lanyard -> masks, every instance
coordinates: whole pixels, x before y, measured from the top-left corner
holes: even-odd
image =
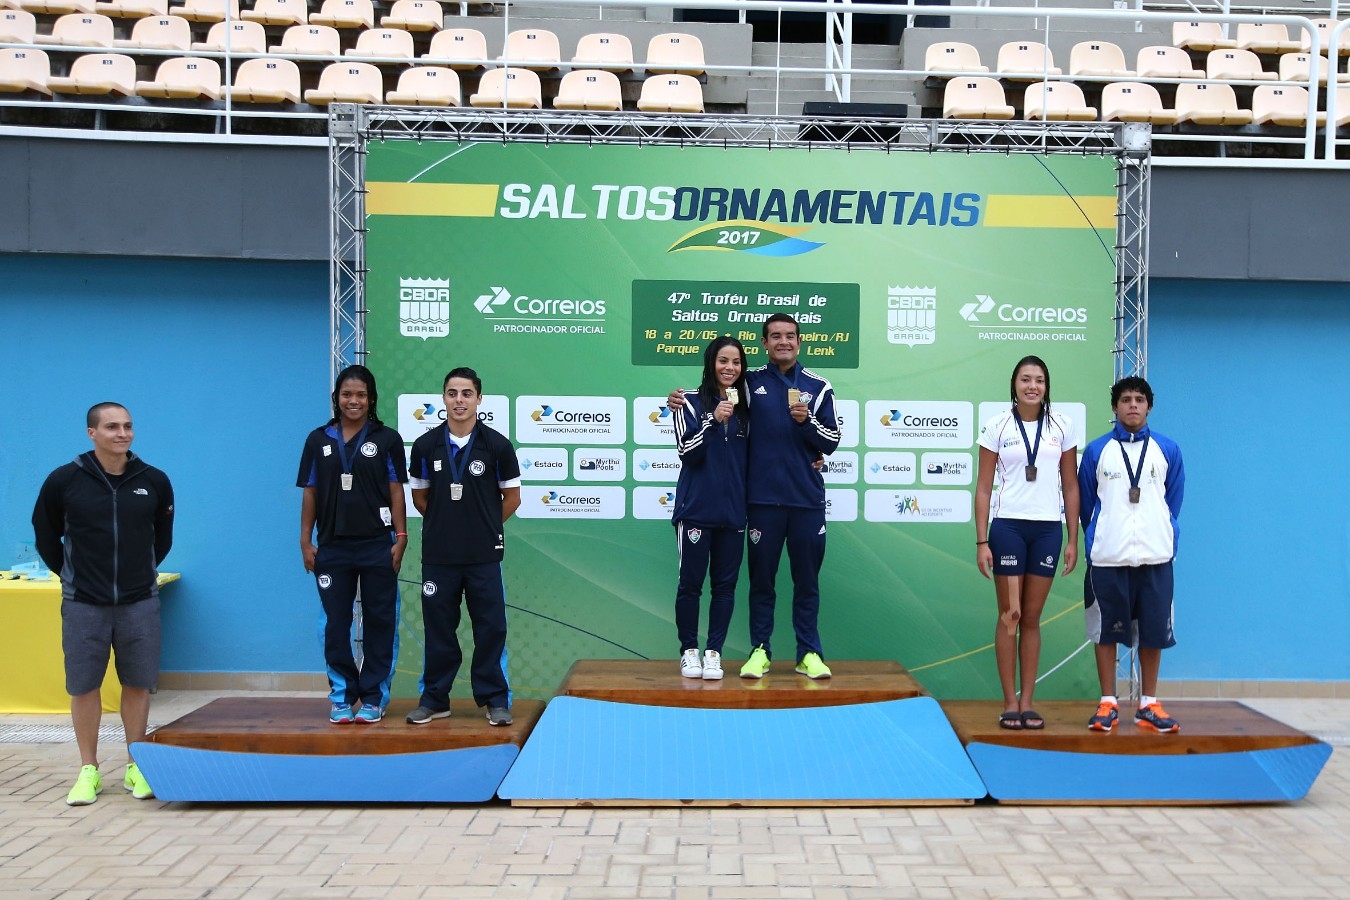
[[[469,457],[477,431],[476,424],[462,449],[457,447],[451,439],[451,434],[447,424],[445,432],[446,436],[447,458],[453,484],[460,485],[463,479],[463,475],[468,463]]]
[[[1027,458],[1028,468],[1034,469],[1041,439],[1044,414],[1039,415],[1036,421],[1036,433],[1034,446],[1028,439],[1024,424],[1016,407],[1013,407],[1013,414],[1024,444],[1024,448],[1027,448]]]
[[[1132,470],[1128,457],[1125,451],[1125,443],[1117,439],[1130,483],[1129,497],[1131,503],[1138,503],[1141,495],[1139,484],[1142,476],[1143,468],[1148,448],[1149,437],[1145,436],[1142,443],[1138,469]]]
[[[790,379],[775,365],[771,364],[771,368],[781,381],[790,388],[797,389],[800,370],[799,366],[794,363],[792,379]]]
[[[339,457],[344,475],[350,475],[355,457],[349,458],[346,451],[346,442],[342,436],[342,428],[340,422],[337,427],[338,435],[337,441]],[[365,442],[370,426],[368,419],[355,439],[358,450]]]

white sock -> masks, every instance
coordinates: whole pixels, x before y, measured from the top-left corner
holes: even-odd
[[[1117,697],[1114,695],[1102,695],[1100,702],[1103,703],[1110,703],[1114,705],[1118,705]]]
[[[1151,696],[1141,696],[1139,709],[1143,709],[1157,702],[1157,697]]]

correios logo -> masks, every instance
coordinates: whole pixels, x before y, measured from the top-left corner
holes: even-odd
[[[491,286],[488,293],[480,295],[474,302],[475,308],[485,316],[497,316],[500,310],[512,312],[518,317],[547,320],[563,320],[575,318],[590,319],[605,317],[606,311],[606,301],[602,299],[541,298],[523,294],[514,295],[504,286]]]
[[[479,296],[475,301],[475,308],[481,313],[489,315],[494,313],[494,307],[505,305],[510,299],[510,294],[504,287],[494,286],[490,288],[491,293]]]
[[[558,424],[609,424],[612,420],[611,413],[605,412],[572,411],[557,409],[547,404],[543,404],[529,415],[534,422],[542,422],[546,419]]]
[[[671,414],[669,408],[663,405],[657,410],[650,413],[648,417],[649,421],[655,424],[659,424],[662,419],[668,418]]]
[[[1008,303],[997,304],[993,298],[987,295],[977,295],[976,300],[963,305],[959,311],[962,318],[976,325],[984,324],[981,318],[992,311],[999,322],[1017,325],[1085,325],[1089,317],[1086,307],[1050,306],[1021,306]]]
[[[978,316],[986,314],[994,308],[994,302],[992,298],[986,295],[977,295],[976,301],[962,305],[960,313],[963,319],[972,322],[979,322]]]

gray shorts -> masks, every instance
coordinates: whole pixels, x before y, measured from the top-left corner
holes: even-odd
[[[153,691],[157,686],[161,650],[160,599],[156,596],[129,605],[101,606],[66,600],[62,601],[62,643],[64,654],[67,693],[73,696],[83,695],[101,687],[107,669],[110,650],[114,651],[117,674],[121,685]]]

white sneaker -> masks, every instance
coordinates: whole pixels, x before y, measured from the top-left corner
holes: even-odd
[[[703,675],[703,669],[700,663],[699,650],[692,648],[683,652],[680,662],[682,676],[688,678],[701,678]]]
[[[708,650],[704,653],[702,669],[702,678],[705,680],[721,680],[723,677],[723,672],[720,655],[717,651]]]

